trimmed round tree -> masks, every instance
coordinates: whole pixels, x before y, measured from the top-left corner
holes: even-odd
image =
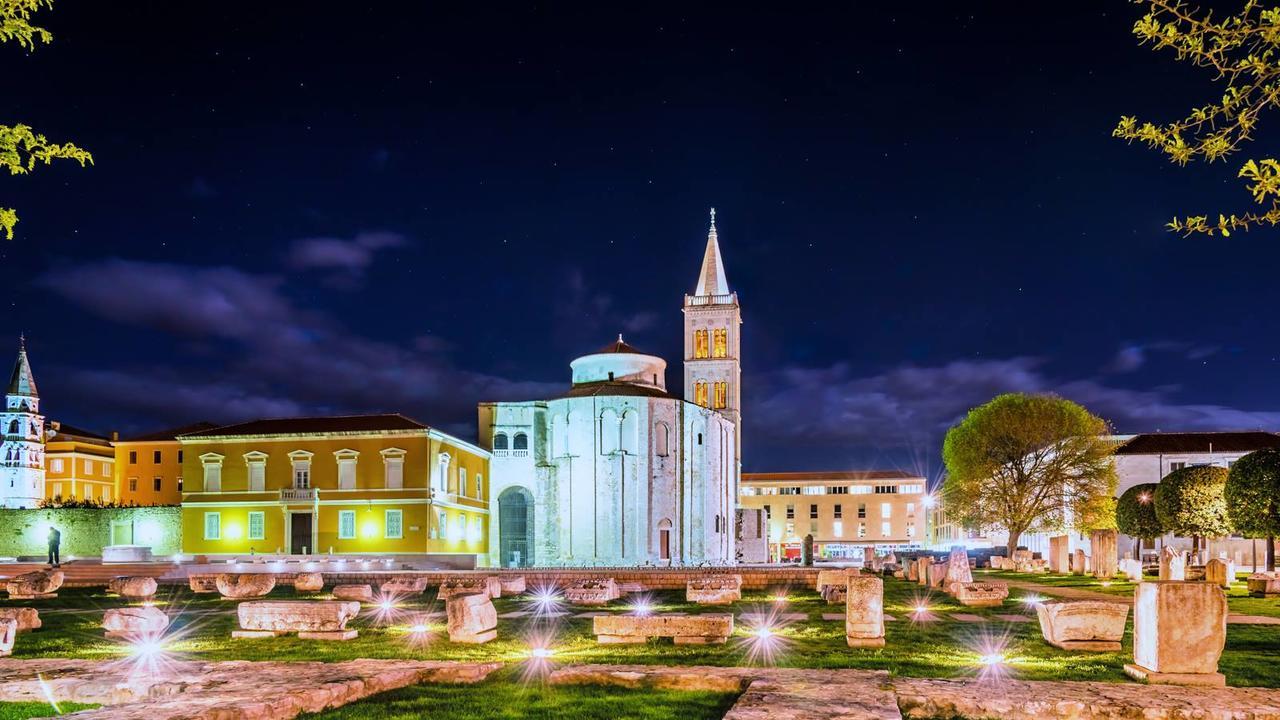
[[[1180,469],[1170,473],[1158,484],[1154,502],[1158,519],[1165,531],[1194,539],[1198,552],[1200,538],[1225,537],[1233,531],[1227,512],[1224,493],[1228,472],[1225,468],[1210,466],[1194,466]]]
[[[1008,533],[1007,556],[1012,557],[1022,534],[1040,530],[1053,531],[1066,529],[1068,510],[1078,525],[1107,526],[1111,520],[1109,505],[1117,484],[1107,424],[1078,404],[1056,396],[1013,393],[1001,395],[975,409],[947,433],[942,454],[948,472],[942,495],[949,515],[967,528],[1001,528]]]
[[[1280,534],[1280,448],[1258,450],[1235,461],[1229,472],[1224,492],[1228,516],[1237,533],[1252,538],[1266,538],[1266,551],[1265,560],[1268,571],[1275,566],[1275,536]]]
[[[1154,483],[1134,485],[1122,494],[1116,503],[1115,516],[1117,529],[1129,536],[1143,540],[1151,540],[1165,533],[1157,515],[1154,500],[1158,484]],[[1140,557],[1140,544],[1135,544],[1135,557]]]

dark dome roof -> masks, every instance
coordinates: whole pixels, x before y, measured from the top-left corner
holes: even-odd
[[[595,351],[593,354],[637,354],[646,355],[650,354],[639,350],[633,346],[624,341],[620,333],[617,340]]]

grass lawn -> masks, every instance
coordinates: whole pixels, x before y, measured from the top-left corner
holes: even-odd
[[[886,578],[885,611],[898,619],[886,623],[887,646],[882,649],[851,649],[845,644],[843,622],[821,620],[821,613],[842,613],[842,606],[826,606],[812,589],[791,589],[786,603],[774,603],[772,593],[746,592],[742,601],[728,608],[704,608],[684,602],[682,592],[655,593],[650,596],[657,612],[779,612],[804,614],[806,621],[776,623],[777,644],[765,654],[749,633],[750,623],[739,618],[735,634],[725,646],[672,645],[669,639],[640,645],[597,645],[588,618],[500,619],[498,640],[482,646],[449,644],[441,618],[428,621],[430,632],[424,641],[407,630],[423,612],[442,609],[432,592],[403,601],[389,617],[379,617],[369,605],[352,624],[361,636],[350,642],[301,641],[291,637],[234,641],[229,634],[235,628],[234,603],[208,595],[194,595],[185,588],[162,588],[164,608],[176,615],[168,649],[180,657],[203,660],[304,660],[337,661],[358,658],[525,661],[532,641],[547,643],[558,663],[697,664],[722,666],[764,664],[793,667],[878,669],[905,676],[952,678],[972,676],[979,657],[999,648],[1008,659],[1010,674],[1020,679],[1125,681],[1121,666],[1132,657],[1130,633],[1118,653],[1069,653],[1044,644],[1033,614],[1019,599],[1026,594],[1015,588],[1003,609],[964,608],[942,593],[929,593],[915,584]],[[13,657],[119,658],[128,651],[123,645],[103,638],[99,623],[104,609],[125,603],[98,590],[69,589],[53,600],[22,603],[46,609],[83,610],[87,612],[42,612],[44,629],[19,636]],[[1230,684],[1280,687],[1280,668],[1271,659],[1280,643],[1280,626],[1231,626],[1221,668]],[[994,618],[988,623],[967,623],[950,618],[949,613],[967,613],[991,618],[995,614],[1030,614],[1032,622],[1012,622]],[[912,622],[912,610],[921,603],[945,618],[938,622]],[[499,613],[527,609],[524,599],[495,600]],[[273,591],[271,598],[286,599],[297,597],[290,586]],[[565,608],[572,613],[593,608]],[[609,612],[626,612],[624,604]]]
[[[57,708],[47,703],[39,702],[0,702],[0,720],[26,720],[30,718],[46,718],[98,707],[99,705],[75,703],[59,703]]]
[[[451,720],[655,720],[678,718],[682,720],[719,720],[736,701],[736,693],[693,692],[651,689],[628,689],[604,686],[523,684],[505,672],[476,685],[420,685],[389,692],[333,710],[301,716],[311,720],[415,720],[426,717],[443,717],[442,708],[448,708],[447,715]]]

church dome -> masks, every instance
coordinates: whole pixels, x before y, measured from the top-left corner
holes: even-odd
[[[659,388],[665,391],[665,378],[666,362],[661,358],[641,352],[624,341],[620,334],[617,340],[590,354],[579,357],[571,362],[572,381],[575,386],[589,383],[610,382],[633,384]]]

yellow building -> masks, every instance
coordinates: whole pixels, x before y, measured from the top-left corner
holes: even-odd
[[[802,540],[807,534],[815,537],[815,556],[829,558],[862,557],[864,547],[875,547],[880,553],[922,547],[928,540],[926,525],[930,504],[925,479],[902,471],[877,471],[746,473],[742,475],[739,492],[740,506],[751,509],[765,509],[771,560],[800,558]]]
[[[109,503],[117,498],[114,489],[114,452],[107,437],[52,420],[47,430],[45,444],[45,498],[52,499],[94,501]]]
[[[183,434],[211,429],[217,426],[203,421],[197,424],[114,440],[115,492],[121,503],[147,506],[162,505],[178,505],[182,502],[184,452],[177,438]]]
[[[203,555],[292,554],[426,554],[474,557],[479,565],[487,554],[489,452],[403,416],[402,414],[259,420],[180,435],[178,441],[183,453],[183,553]]]

